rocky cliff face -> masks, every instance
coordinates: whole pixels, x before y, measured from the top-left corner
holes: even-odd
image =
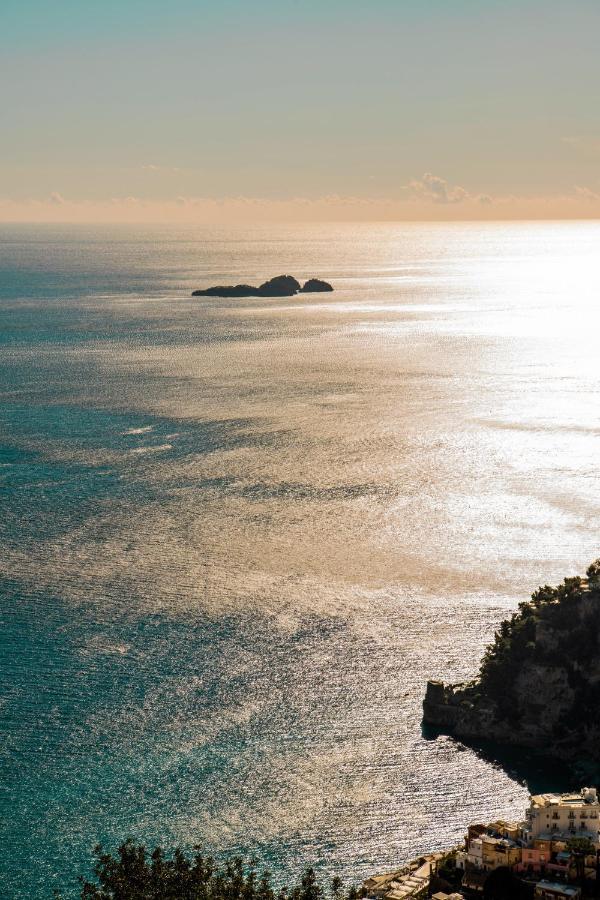
[[[494,642],[485,653],[478,680],[465,685],[445,685],[440,682],[428,682],[424,705],[424,722],[463,739],[489,740],[533,748],[553,757],[572,760],[574,756],[600,763],[600,578],[600,559],[587,569],[588,579],[570,578],[556,588],[546,586],[533,593],[530,603],[520,603],[518,613],[501,625]]]

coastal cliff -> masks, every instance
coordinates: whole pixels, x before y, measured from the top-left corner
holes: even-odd
[[[567,578],[557,587],[541,586],[527,602],[520,603],[517,612],[502,624],[484,655],[478,679],[467,684],[449,685],[434,681],[428,683],[423,706],[425,723],[465,740],[491,741],[531,748],[553,758],[600,763],[600,559],[587,569],[587,578]]]

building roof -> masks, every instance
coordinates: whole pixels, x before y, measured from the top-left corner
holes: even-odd
[[[428,884],[428,878],[407,876],[401,883],[394,882],[394,888],[384,895],[389,900],[404,900],[412,895],[417,889],[422,888]]]
[[[598,800],[596,794],[588,793],[589,789],[583,789],[581,792],[560,794],[556,793],[546,793],[530,796],[530,803],[532,808],[543,808],[553,806],[586,807],[592,805],[598,805]]]
[[[522,824],[521,822],[512,822],[500,819],[490,823],[487,827],[494,827],[498,829],[515,830],[519,830]]]
[[[576,897],[580,895],[580,889],[572,886],[567,885],[564,883],[553,882],[542,880],[537,883],[536,888],[543,890],[549,890],[562,893],[565,897]]]
[[[475,889],[482,887],[489,873],[484,871],[480,871],[475,869],[467,869],[463,878],[462,884],[466,887]]]
[[[483,834],[477,839],[482,841],[482,843],[493,844],[497,846],[499,845],[505,848],[513,848],[518,846],[516,842],[510,839],[503,837],[495,836],[492,834]]]
[[[382,885],[389,881],[393,880],[397,873],[395,872],[371,876],[365,880],[365,884],[380,884]]]
[[[591,830],[582,830],[578,828],[576,831],[565,830],[563,831],[550,831],[541,833],[537,835],[536,840],[543,840],[557,842],[557,841],[564,842],[578,838],[589,838],[592,842],[597,843],[599,833],[598,829]]]

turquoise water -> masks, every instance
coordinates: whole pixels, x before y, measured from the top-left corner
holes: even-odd
[[[460,841],[465,823],[497,814],[519,816],[528,788],[501,768],[446,738],[425,741],[420,731],[420,702],[427,677],[470,678],[498,621],[539,584],[580,571],[598,552],[599,371],[596,361],[599,225],[592,223],[304,227],[250,230],[0,228],[0,574],[2,578],[0,748],[0,897],[42,898],[88,869],[92,847],[99,839],[112,847],[124,837],[253,853],[283,876],[310,863],[351,880],[394,865],[415,852]],[[191,289],[225,281],[257,282],[282,271],[332,280],[336,293],[278,300],[191,300]]]

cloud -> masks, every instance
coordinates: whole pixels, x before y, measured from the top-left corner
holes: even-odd
[[[600,193],[589,188],[590,187],[576,185],[574,189],[576,196],[586,200],[592,203],[600,202]]]
[[[502,195],[476,194],[428,173],[404,186],[400,196],[353,196],[332,194],[321,196],[289,196],[276,199],[257,196],[198,196],[174,195],[169,199],[123,196],[96,200],[66,199],[57,193],[40,198],[0,198],[0,222],[117,222],[138,223],[167,222],[196,224],[319,221],[406,221],[427,219],[439,221],[474,219],[583,219],[600,217],[600,188],[598,184],[573,186],[569,192],[540,195]]]
[[[451,205],[458,204],[468,201],[484,206],[489,206],[494,202],[494,198],[488,194],[472,194],[460,185],[453,185],[441,177],[425,172],[420,179],[413,179],[403,188],[413,200],[423,200],[443,205]]]
[[[118,206],[137,206],[140,202],[139,198],[129,196],[123,198],[115,197],[111,198],[111,204]]]
[[[452,186],[444,179],[430,173],[424,173],[420,180],[411,180],[406,187],[413,197],[430,201],[441,204],[451,204],[460,203],[470,198],[470,196],[464,188],[456,185]]]
[[[154,164],[145,164],[140,167],[143,171],[155,173],[164,173],[168,174],[177,173],[181,171],[178,167],[163,166]]]

